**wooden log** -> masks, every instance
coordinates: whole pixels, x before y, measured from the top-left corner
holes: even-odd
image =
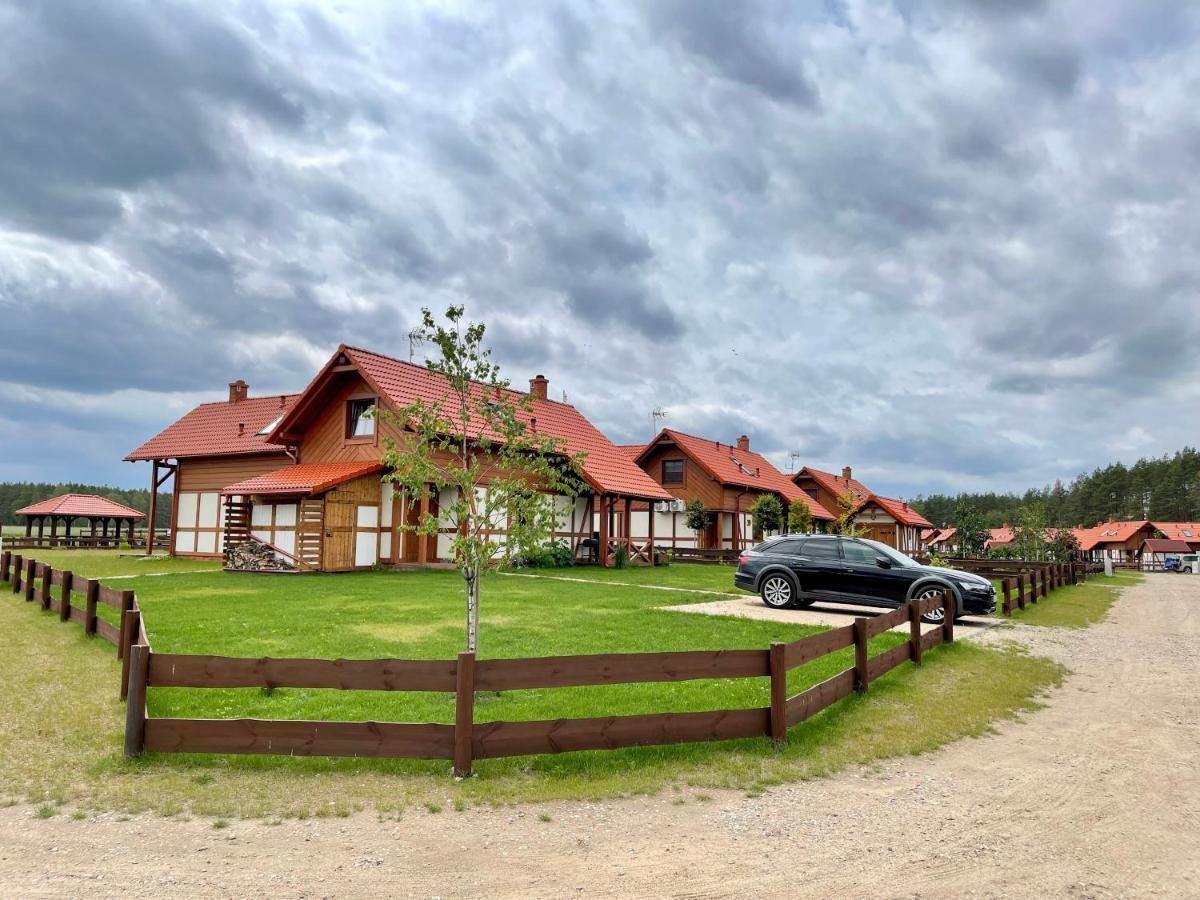
[[[121,612],[119,629],[125,639],[117,644],[117,659],[124,659],[126,649],[131,642],[128,637],[130,633],[127,628],[127,621],[129,614],[134,608],[136,604],[135,596],[133,591],[120,591],[119,608]]]
[[[884,652],[868,660],[868,675],[872,682],[897,666],[911,659],[911,649],[909,643],[905,642],[897,645]]]
[[[456,669],[456,696],[454,738],[454,774],[458,777],[467,777],[472,773],[472,753],[474,706],[475,691],[474,680],[475,654],[471,652],[462,652],[458,655]]]
[[[855,689],[861,693],[867,693],[869,684],[869,668],[867,628],[867,620],[862,618],[856,618],[853,623],[855,639]]]
[[[908,618],[908,614],[906,608],[902,606],[885,614],[868,619],[866,627],[868,640],[906,622]]]
[[[918,603],[910,602],[906,605],[909,617],[910,631],[909,643],[911,650],[910,654],[913,661],[917,666],[921,665],[922,650],[921,641],[921,615]]]
[[[127,611],[122,628],[122,638],[119,646],[123,646],[124,651],[121,655],[122,665],[120,698],[124,701],[128,696],[131,660],[131,650],[137,643],[137,637],[140,626],[140,611],[134,608]]]
[[[853,692],[855,683],[855,669],[847,669],[787,700],[787,720],[789,727],[807,719]]]
[[[951,643],[954,639],[954,622],[956,609],[953,593],[949,591],[943,591],[942,593],[944,614],[942,630],[945,643]]]
[[[150,652],[147,646],[140,644],[135,644],[130,647],[128,657],[129,663],[124,750],[125,757],[133,757],[141,754],[144,746],[146,715],[146,693],[148,666]]]
[[[478,759],[522,755],[662,744],[714,741],[769,735],[770,731],[770,708],[681,713],[663,713],[643,715],[519,722],[496,721],[474,724],[473,756]]]
[[[181,752],[309,756],[386,757],[452,760],[454,751],[454,726],[441,724],[406,724],[366,722],[286,721],[247,719],[194,719],[150,718],[145,721],[144,750],[148,752]]]
[[[489,691],[629,683],[675,681],[715,678],[769,676],[768,650],[715,650],[652,653],[611,654],[484,660],[475,664],[476,690]]]
[[[71,616],[71,598],[73,574],[69,571],[63,571],[61,574],[61,580],[62,584],[59,609],[60,619],[65,622],[70,620]]]
[[[395,691],[455,691],[457,687],[456,664],[455,660],[349,660],[248,658],[154,653],[151,658],[149,683],[153,686],[229,688],[234,687],[281,687]],[[478,691],[478,669],[481,664],[476,662],[475,686]]]
[[[13,558],[14,565],[11,585],[12,593],[16,594],[20,593],[22,585],[22,575],[24,560],[22,555],[18,554]]]
[[[89,579],[86,584],[85,595],[85,613],[84,630],[86,634],[93,635],[97,633],[97,608],[99,591],[100,587],[99,582],[93,579]]]
[[[771,710],[770,717],[770,731],[772,739],[777,745],[781,745],[787,741],[787,668],[786,664],[787,646],[781,642],[771,642],[769,650],[770,685]]]
[[[853,645],[855,641],[855,632],[853,624],[810,635],[786,644],[786,656],[788,671],[830,653]]]
[[[39,595],[40,604],[43,610],[50,610],[52,605],[52,598],[53,572],[50,566],[44,565],[41,569],[41,579]]]

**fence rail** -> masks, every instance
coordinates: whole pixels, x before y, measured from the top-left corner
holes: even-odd
[[[921,617],[950,601],[944,594],[913,601],[885,614],[767,648],[476,660],[474,653],[461,653],[453,660],[256,659],[152,652],[136,596],[7,551],[0,555],[0,574],[14,592],[83,625],[85,631],[113,642],[122,661],[121,695],[127,702],[125,753],[132,756],[144,751],[250,754],[399,757],[452,760],[456,774],[469,774],[474,759],[766,736],[777,742],[786,742],[787,730],[853,692],[866,692],[871,682],[907,661],[920,665],[924,652],[954,638],[953,615],[923,631]],[[205,688],[282,687],[351,690],[454,692],[455,724],[168,718],[150,718],[146,706],[147,689],[158,687]],[[476,692],[629,683],[675,682],[711,678],[768,678],[770,703],[767,707],[533,721],[475,721]],[[854,665],[791,697],[787,693],[787,673],[795,668],[853,646]],[[907,623],[908,640],[872,657],[868,655],[871,638]],[[98,603],[121,611],[119,628],[96,615]],[[73,602],[76,594],[84,596],[83,607]]]
[[[99,534],[43,535],[26,535],[6,536],[2,539],[4,547],[10,551],[32,549],[119,549],[125,546],[135,549],[146,547],[146,531],[135,532],[132,540],[118,534],[103,535]],[[169,529],[157,529],[155,533],[155,544],[161,547],[168,547]]]

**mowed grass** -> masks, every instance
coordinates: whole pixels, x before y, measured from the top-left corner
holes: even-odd
[[[119,578],[124,579],[128,576],[192,572],[219,572],[223,564],[218,560],[203,560],[171,557],[166,555],[143,556],[132,550],[113,551],[103,550],[58,550],[30,549],[10,551],[50,565],[56,569],[69,571],[90,578]],[[113,587],[123,589],[119,582],[114,582]]]
[[[0,594],[0,617],[10,641],[0,663],[8,700],[0,714],[0,798],[74,803],[87,807],[246,816],[339,814],[370,806],[386,813],[428,803],[468,804],[568,798],[601,798],[656,791],[668,785],[756,790],[769,783],[820,775],[883,757],[924,752],[963,735],[983,734],[994,721],[1034,707],[1039,693],[1059,680],[1063,671],[1049,660],[959,642],[930,653],[923,668],[904,665],[875,683],[867,695],[851,697],[792,730],[783,750],[764,739],[480,761],[477,778],[454,782],[445,762],[149,754],[130,763],[120,757],[124,707],[116,698],[119,666],[110,647],[9,594]],[[174,575],[117,581],[137,590],[155,650],[162,652],[335,657],[450,657],[462,646],[462,587],[456,572],[379,572],[336,576]],[[678,598],[638,588],[492,576],[483,585],[481,654],[485,657],[766,646],[771,640],[792,640],[817,629],[730,618],[680,615],[656,608]],[[151,715],[450,722],[454,716],[451,694],[316,691],[150,689]],[[766,678],[479,694],[477,719],[531,719],[763,706],[769,702]],[[789,692],[801,690],[853,664],[848,650],[791,672]],[[876,654],[904,638],[889,632],[872,644]]]
[[[667,566],[652,567],[638,566],[621,569],[586,566],[538,570],[517,570],[519,574],[527,574],[555,580],[568,579],[580,579],[597,582],[667,587],[734,594],[740,591],[733,585],[734,566],[720,564],[674,563]]]
[[[1091,577],[1083,584],[1063,587],[1051,592],[1034,604],[1027,599],[1026,609],[1013,609],[1011,621],[1032,625],[1073,628],[1084,628],[1102,621],[1117,598],[1119,589],[1141,582],[1143,575],[1132,572],[1107,577],[1100,575]]]

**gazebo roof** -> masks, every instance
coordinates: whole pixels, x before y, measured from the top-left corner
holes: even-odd
[[[142,519],[146,517],[144,513],[103,497],[95,495],[69,493],[36,503],[16,511],[15,515],[38,516],[71,516],[83,518],[103,518]]]

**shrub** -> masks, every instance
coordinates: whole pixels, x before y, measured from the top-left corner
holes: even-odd
[[[811,533],[813,526],[813,516],[809,506],[803,499],[796,499],[790,504],[788,512],[788,531],[794,533]]]
[[[513,566],[521,568],[563,568],[572,566],[574,562],[573,553],[568,545],[560,541],[555,541],[527,550],[513,561]]]
[[[777,532],[782,530],[784,515],[782,504],[774,494],[763,494],[751,505],[750,510],[756,532],[762,534],[769,532]]]
[[[618,569],[623,569],[629,567],[629,552],[627,546],[623,543],[617,545],[614,555],[614,567]]]

